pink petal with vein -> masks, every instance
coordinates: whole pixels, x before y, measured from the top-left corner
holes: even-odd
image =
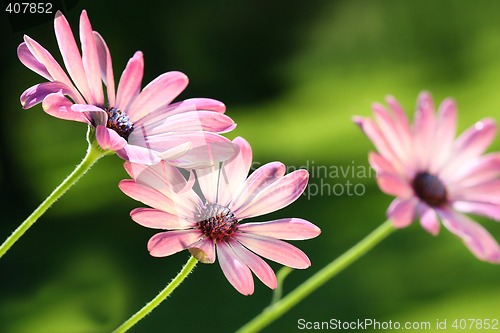
[[[100,68],[101,72],[101,76],[106,86],[107,93],[108,99],[108,103],[110,106],[114,106],[116,102],[115,87],[114,75],[112,65],[112,61],[110,53],[106,43],[100,34],[94,31],[93,33],[99,59]]]
[[[458,201],[453,202],[453,208],[458,211],[466,213],[472,213],[478,215],[485,216],[493,219],[500,222],[500,205],[496,204],[476,202]]]
[[[119,187],[125,194],[133,199],[141,202],[158,210],[162,210],[171,214],[178,214],[176,207],[176,205],[173,201],[166,197],[158,191],[146,185],[137,183],[133,180],[127,180],[129,179],[120,181]]]
[[[72,93],[71,95],[76,103],[86,103],[80,94],[80,93],[74,86],[72,82],[61,67],[49,52],[38,43],[36,41],[25,35],[24,38],[26,45],[34,58],[44,66],[51,77],[53,81],[57,81],[61,82],[71,89]]]
[[[435,136],[439,141],[439,145],[433,145],[433,155],[430,164],[429,170],[433,173],[437,172],[450,157],[456,133],[457,115],[457,107],[455,101],[452,99],[448,98],[441,103],[437,117],[436,132]]]
[[[492,236],[479,224],[463,215],[447,209],[442,209],[440,212],[444,226],[449,230],[460,238],[469,249],[478,259],[494,263],[500,263],[500,246]]]
[[[86,116],[84,113],[71,110],[72,102],[63,95],[59,93],[55,93],[49,95],[43,100],[42,105],[43,110],[47,113],[55,117],[60,119],[71,120],[85,123],[90,124],[90,120]]]
[[[224,113],[226,108],[222,102],[216,100],[205,98],[192,98],[165,106],[153,112],[142,118],[134,123],[137,125],[143,125],[149,127],[154,125],[157,123],[163,124],[165,117],[170,117],[177,114],[181,114],[186,112],[197,111],[211,111],[219,113]]]
[[[264,189],[256,196],[252,202],[245,206],[233,211],[236,216],[241,219],[262,215],[275,211],[287,206],[296,200],[304,191],[307,185],[309,175],[307,170],[301,169],[293,172],[276,181]]]
[[[96,138],[98,142],[102,149],[107,150],[112,150],[116,151],[121,149],[127,145],[127,141],[123,138],[117,133],[113,130],[105,127],[105,126],[100,125],[96,127]]]
[[[147,85],[137,97],[127,111],[132,123],[146,116],[150,113],[168,104],[182,92],[186,87],[188,83],[188,79],[186,75],[180,72],[166,72],[159,76]]]
[[[217,244],[217,255],[219,259],[219,263],[224,275],[237,291],[244,295],[251,295],[254,291],[254,285],[252,275],[250,270],[238,257],[232,248],[226,242],[221,242]]]
[[[379,153],[385,158],[392,163],[395,168],[399,170],[403,168],[401,162],[395,154],[390,144],[386,141],[385,137],[381,131],[378,127],[372,120],[368,118],[358,117],[353,117],[353,121],[358,125],[365,134],[372,142],[376,148]]]
[[[308,268],[311,264],[307,256],[299,249],[283,241],[272,238],[262,236],[239,233],[234,238],[250,250],[265,258],[269,259],[291,268],[302,269]]]
[[[496,179],[483,183],[475,185],[470,187],[458,189],[449,195],[450,200],[457,201],[464,201],[479,202],[490,203],[500,205],[500,179]]]
[[[372,168],[376,171],[377,175],[386,174],[397,174],[397,170],[393,167],[391,163],[381,155],[377,153],[373,152],[369,152],[369,162]]]
[[[52,77],[47,70],[45,66],[41,62],[36,59],[30,51],[25,42],[23,42],[18,46],[17,53],[19,60],[28,68],[50,81],[54,81]]]
[[[434,140],[436,131],[436,118],[434,112],[434,103],[430,94],[424,91],[419,96],[417,102],[417,109],[415,114],[414,133],[414,146],[416,156],[418,156],[418,166],[422,169],[427,169],[430,164],[431,158],[433,155],[433,146],[432,144]]]
[[[219,188],[219,192],[218,203],[224,206],[228,205],[242,186],[246,179],[250,170],[252,159],[252,150],[250,144],[244,139],[240,137],[236,137],[232,142],[239,148],[239,152],[230,159],[224,162],[223,167],[220,172],[219,182],[218,180]]]
[[[101,79],[101,68],[97,48],[92,29],[86,10],[83,10],[80,17],[80,38],[82,46],[82,57],[83,67],[86,74],[86,77],[93,99],[97,105],[104,105],[104,97]]]
[[[147,247],[149,251],[151,256],[158,257],[163,257],[168,256],[181,251],[190,247],[194,243],[198,241],[203,235],[197,230],[176,230],[174,231],[170,231],[159,233],[150,238]]]
[[[485,119],[478,122],[459,136],[455,142],[454,148],[456,153],[443,168],[440,173],[446,178],[451,174],[460,172],[462,168],[468,168],[468,162],[482,154],[492,142],[496,133],[496,123],[491,119]]]
[[[116,103],[115,107],[119,108],[124,112],[128,114],[128,109],[130,105],[137,96],[140,91],[144,68],[144,64],[143,55],[141,51],[137,51],[134,55],[128,62],[126,67],[121,76],[118,86],[117,92]]]
[[[146,126],[147,135],[156,135],[170,132],[209,131],[209,132],[224,133],[230,131],[236,127],[236,125],[232,119],[224,114],[211,111],[191,111],[178,114],[164,118],[162,122],[158,121],[152,126]]]
[[[21,104],[24,109],[28,109],[39,103],[41,103],[46,96],[53,93],[56,93],[64,95],[70,95],[71,91],[65,84],[58,82],[45,82],[31,87],[24,91],[20,98]]]
[[[238,257],[245,265],[249,267],[254,274],[267,286],[272,289],[275,289],[277,286],[277,280],[273,270],[265,261],[255,254],[247,249],[238,242],[236,241],[231,241],[230,245]]]
[[[207,263],[211,264],[215,262],[216,257],[215,246],[214,241],[207,237],[199,240],[198,242],[194,243],[190,246],[189,251],[197,260],[203,263]]]
[[[420,223],[423,228],[428,232],[434,236],[435,236],[439,233],[440,229],[440,224],[436,213],[434,209],[427,207],[426,207],[421,215],[420,219]]]
[[[450,177],[448,177],[451,184],[448,185],[449,188],[458,189],[472,186],[498,178],[500,175],[500,152],[485,155],[471,163],[469,167],[458,173]]]
[[[193,227],[195,223],[193,223],[181,218],[177,215],[170,214],[166,212],[160,210],[149,208],[137,208],[131,211],[130,215],[133,220],[139,224],[145,227],[156,229],[174,230],[179,229],[187,229]]]
[[[88,104],[98,104],[91,92],[89,86],[79,50],[69,24],[65,17],[58,11],[55,18],[54,23],[55,32],[58,43],[65,66],[72,79],[75,83],[79,90],[83,95]]]
[[[322,232],[319,228],[313,224],[305,220],[298,218],[284,218],[282,219],[264,222],[260,222],[240,224],[238,228],[239,232],[254,234],[273,238],[287,240],[301,240],[310,239],[318,236]]]
[[[136,163],[141,163],[147,165],[153,165],[161,161],[160,159],[154,152],[147,148],[135,145],[128,144],[121,149],[116,151],[116,154],[124,160]]]
[[[271,162],[260,167],[248,177],[241,187],[238,193],[233,196],[233,200],[229,207],[233,212],[245,207],[260,193],[268,186],[284,176],[286,169],[285,165],[280,162]]]
[[[376,180],[380,188],[384,193],[404,198],[408,198],[413,195],[413,191],[411,187],[406,180],[400,178],[400,176],[391,174],[381,174],[377,176]]]
[[[417,199],[413,198],[402,200],[396,197],[392,202],[388,209],[387,213],[388,217],[396,228],[402,228],[406,227],[412,223],[415,216],[415,210],[418,203]]]

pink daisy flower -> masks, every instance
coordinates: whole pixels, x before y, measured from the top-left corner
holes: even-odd
[[[86,123],[95,129],[96,139],[102,149],[115,151],[123,159],[137,163],[154,164],[163,159],[181,167],[193,167],[206,166],[210,153],[221,161],[234,155],[234,148],[229,140],[217,134],[232,130],[235,126],[234,122],[224,114],[225,108],[224,104],[216,100],[201,98],[190,99],[170,104],[187,86],[188,78],[181,72],[168,72],[159,76],[141,90],[144,65],[143,54],[139,51],[131,58],[122,74],[116,92],[110,53],[104,39],[96,32],[92,30],[86,11],[83,11],[80,18],[81,55],[67,19],[58,11],[54,22],[57,41],[68,75],[48,51],[28,36],[24,37],[25,42],[18,47],[18,57],[23,64],[49,81],[30,87],[21,95],[21,104],[26,110],[41,102],[45,112],[58,118]],[[103,82],[107,88],[103,90]]]
[[[194,176],[188,182],[177,169],[163,162],[149,167],[127,162],[124,167],[133,179],[120,181],[119,187],[125,194],[153,208],[135,208],[130,214],[134,221],[145,227],[168,230],[155,235],[148,241],[148,249],[151,255],[157,257],[168,256],[186,249],[202,263],[214,263],[217,256],[222,270],[229,282],[242,294],[249,295],[255,291],[251,271],[268,287],[273,288],[277,286],[276,276],[271,268],[260,256],[293,268],[304,269],[311,265],[308,258],[301,250],[281,240],[300,240],[313,238],[319,235],[320,229],[313,224],[300,218],[286,218],[263,222],[241,223],[242,220],[269,213],[285,207],[297,199],[303,193],[308,181],[308,171],[299,169],[285,176],[286,167],[280,162],[269,163],[259,168],[247,178],[252,162],[252,152],[249,143],[241,138],[237,138],[232,142],[239,147],[239,152],[235,157],[219,166],[194,170],[203,196],[199,196],[193,191]]]
[[[411,224],[414,219],[418,217],[423,228],[433,235],[438,235],[440,228],[439,220],[451,232],[460,238],[474,255],[481,260],[500,264],[500,247],[494,238],[481,226],[462,213],[474,213],[500,221],[500,153],[493,153],[482,155],[493,140],[496,133],[496,125],[492,119],[483,119],[469,128],[455,140],[457,110],[455,102],[450,98],[443,101],[436,116],[432,96],[424,91],[418,98],[414,124],[410,126],[408,119],[401,107],[393,97],[387,97],[390,111],[378,104],[373,105],[375,120],[355,116],[354,120],[377,148],[378,153],[370,152],[368,161],[377,172],[377,181],[380,188],[385,193],[396,196],[387,211],[388,217],[397,228],[402,228]]]

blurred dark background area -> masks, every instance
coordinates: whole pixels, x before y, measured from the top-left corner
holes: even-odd
[[[367,155],[373,146],[350,120],[353,114],[369,115],[371,103],[393,93],[412,116],[416,97],[423,88],[432,92],[436,103],[451,95],[458,101],[460,132],[484,116],[500,120],[500,3],[485,0],[411,1],[346,1],[204,1],[191,0],[158,2],[84,1],[60,2],[76,35],[81,10],[87,9],[93,28],[104,37],[112,55],[116,83],[129,58],[139,49],[144,52],[145,68],[143,86],[165,71],[178,70],[188,74],[190,85],[178,98],[209,97],[223,101],[238,126],[228,137],[244,136],[253,146],[254,161],[263,164],[277,159],[294,169],[305,165],[311,172],[310,185],[305,194],[291,206],[254,221],[285,217],[300,217],[312,221],[323,230],[317,239],[293,243],[309,255],[313,267],[292,273],[285,281],[285,294],[357,242],[384,221],[390,198],[379,191],[372,177],[349,172],[368,169]],[[178,272],[188,257],[187,251],[165,258],[152,258],[145,246],[155,231],[141,227],[130,219],[129,210],[142,205],[123,195],[116,185],[127,176],[117,155],[102,159],[22,237],[0,261],[0,333],[87,333],[112,331],[159,292]],[[460,242],[444,228],[436,238],[429,235],[416,224],[398,232],[264,330],[268,332],[298,332],[297,320],[317,321],[366,319],[429,322],[467,318],[500,319],[500,267],[477,261]],[[56,119],[45,114],[39,105],[23,111],[18,98],[24,90],[45,80],[21,65],[15,52],[25,33],[40,43],[61,61],[51,21],[29,27],[22,22],[32,21],[26,14],[15,27],[3,7],[0,15],[2,75],[0,81],[2,91],[0,143],[2,155],[0,178],[2,186],[0,241],[4,240],[74,168],[86,153],[85,124]],[[233,332],[270,304],[272,292],[255,278],[255,294],[246,298],[235,291],[223,276],[218,264],[197,266],[192,275],[159,307],[129,332]],[[475,218],[499,240],[500,224],[491,220]],[[347,194],[348,183],[358,186],[358,194]],[[489,150],[500,150],[498,137]],[[350,170],[346,175],[333,174],[332,170]],[[317,171],[322,167],[330,171],[326,175]]]

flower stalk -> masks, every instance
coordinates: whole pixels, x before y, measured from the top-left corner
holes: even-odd
[[[372,249],[375,246],[396,230],[393,226],[391,222],[388,220],[381,225],[358,243],[350,249],[316,273],[283,298],[267,307],[257,316],[238,330],[237,333],[244,333],[257,332],[265,327],[278,318],[306,297]]]
[[[190,256],[189,260],[186,263],[182,269],[174,279],[153,299],[148,303],[141,309],[116,329],[112,333],[122,333],[128,330],[152,311],[172,293],[184,280],[191,272],[195,267],[198,261],[195,257]]]
[[[73,171],[58,187],[54,189],[52,193],[43,201],[21,225],[8,237],[0,247],[0,259],[22,236],[47,210],[55,202],[70,188],[103,156],[113,153],[113,151],[106,151],[101,148],[100,147],[95,140],[91,140],[90,136],[93,134],[93,130],[89,128],[88,137],[89,144],[86,155]]]

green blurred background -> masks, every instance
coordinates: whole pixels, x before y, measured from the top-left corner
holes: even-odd
[[[253,145],[254,160],[260,163],[279,160],[292,167],[367,168],[367,153],[373,146],[350,121],[352,114],[369,115],[371,103],[393,93],[412,115],[416,97],[423,88],[432,92],[436,102],[453,95],[459,106],[459,130],[463,130],[482,117],[500,118],[500,1],[381,1],[186,1],[155,2],[81,1],[65,13],[76,33],[80,11],[87,8],[94,29],[105,38],[112,53],[116,79],[135,50],[143,50],[146,59],[143,86],[160,74],[173,69],[185,72],[190,78],[190,85],[179,98],[210,97],[224,101],[238,126],[228,137],[243,136]],[[167,258],[153,258],[147,253],[146,242],[156,231],[139,226],[129,219],[130,210],[141,205],[121,193],[116,184],[126,176],[118,156],[103,158],[74,188],[58,201],[0,261],[0,333],[87,333],[111,331],[149,300],[177,273],[188,256],[186,251]],[[317,321],[365,319],[430,322],[467,318],[500,320],[500,267],[480,262],[444,228],[436,238],[429,235],[416,224],[394,235],[263,331],[270,332],[298,332],[297,320]],[[0,237],[2,242],[76,165],[84,155],[86,125],[50,118],[39,106],[23,112],[18,97],[28,87],[43,80],[20,64],[15,54],[24,33],[38,41],[60,59],[51,22],[14,32],[4,11],[1,16],[2,102],[0,141],[2,156],[0,179],[2,186]],[[384,220],[386,208],[392,199],[379,191],[371,177],[312,175],[310,183],[323,189],[323,195],[313,195],[314,188],[292,205],[265,218],[302,217],[320,226],[323,232],[317,239],[295,243],[309,255],[313,266],[307,270],[293,272],[285,282],[285,293],[360,240]],[[244,297],[234,290],[223,276],[218,265],[200,265],[172,296],[130,332],[232,332],[258,314],[270,301],[272,292],[257,280],[254,296]],[[477,219],[499,240],[500,224],[486,219]],[[350,181],[364,195],[337,195]],[[498,137],[490,150],[500,150]],[[336,184],[336,193],[327,193]]]

